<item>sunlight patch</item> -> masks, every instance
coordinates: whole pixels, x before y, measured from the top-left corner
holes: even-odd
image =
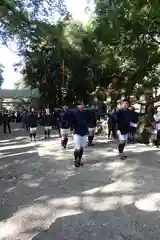
[[[75,208],[71,209],[63,208],[65,209],[60,209],[56,210],[56,219],[59,218],[70,216],[74,216],[75,215],[80,214],[84,211],[82,211],[79,209],[73,209]]]
[[[29,182],[25,183],[26,186],[34,188],[32,187],[39,187],[40,185],[40,183],[36,182]]]
[[[121,181],[120,181],[104,186],[101,190],[102,193],[110,193],[123,192],[123,194],[125,190],[127,192],[132,190],[132,188],[133,190],[135,185],[134,183],[130,181],[129,183],[129,181],[125,182]]]
[[[83,204],[85,209],[89,210],[100,211],[104,211],[116,209],[117,207],[122,206],[128,205],[132,204],[134,200],[133,198],[134,197],[129,195],[117,196],[110,196],[110,197],[103,195],[105,196],[101,195],[98,197],[90,197],[88,196],[83,198]]]
[[[12,140],[14,139],[9,139],[7,140],[0,140],[0,143],[6,143],[11,141]]]
[[[16,137],[15,140],[20,140],[24,139],[24,137],[22,136],[18,137]],[[26,138],[28,137],[25,137],[25,139]]]
[[[106,197],[108,196],[103,196],[95,197],[87,196],[83,198],[83,205],[85,209],[89,210],[100,211],[104,211],[111,210],[115,209],[120,202],[120,198],[116,196]]]
[[[108,163],[106,169],[109,170],[114,170],[116,168],[123,167],[127,164],[121,161],[116,161],[114,162]]]
[[[80,204],[80,197],[74,196],[66,198],[64,198],[52,199],[47,202],[50,204],[55,205],[55,208],[61,207],[64,208],[62,207],[73,206],[71,207],[79,206]]]
[[[30,174],[25,173],[21,176],[21,180],[28,180],[32,178],[32,175]]]
[[[55,221],[56,217],[56,213],[55,209],[47,204],[34,204],[23,209],[19,209],[19,211],[14,214],[11,218],[7,219],[5,223],[3,222],[0,223],[0,239],[21,239],[16,237],[21,233],[25,232],[30,231],[36,226],[38,230],[38,228],[45,229],[49,227],[51,222]]]
[[[18,156],[26,154],[37,153],[37,151],[35,150],[31,151],[29,151],[16,153],[8,154],[4,155],[5,158],[8,157]],[[20,161],[18,162],[23,162],[21,161]]]
[[[32,146],[32,143],[20,145],[17,143],[18,144],[14,144],[10,146],[6,146],[0,147],[0,150],[10,150],[15,149],[26,148]]]
[[[43,201],[48,200],[49,197],[47,196],[41,196],[43,197],[39,197],[33,201],[36,201],[34,202],[39,201]]]
[[[16,190],[16,187],[12,187],[10,188],[9,188],[4,192],[8,193],[12,192]]]
[[[160,211],[160,193],[152,193],[154,194],[150,194],[143,198],[138,201],[135,202],[135,206],[139,209],[141,210],[150,212],[155,211]]]
[[[91,189],[83,192],[84,195],[92,195],[100,191],[101,188],[100,187],[96,187],[98,188]]]
[[[133,151],[137,153],[146,152],[155,151],[158,149],[154,148],[151,148],[149,145],[148,147],[146,146],[144,147],[140,147],[133,150]]]
[[[160,151],[158,151],[157,153],[156,151],[156,155],[160,155]],[[160,160],[159,159],[159,161],[160,161]]]

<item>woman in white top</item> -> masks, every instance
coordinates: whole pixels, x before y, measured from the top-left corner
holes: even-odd
[[[157,147],[159,147],[160,145],[160,106],[157,110],[157,112],[154,116],[155,124],[155,132],[157,136],[156,143]]]

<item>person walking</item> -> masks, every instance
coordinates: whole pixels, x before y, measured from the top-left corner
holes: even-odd
[[[126,157],[123,152],[124,152],[125,145],[128,139],[128,135],[130,131],[131,119],[131,110],[129,108],[129,101],[126,99],[125,98],[122,102],[122,106],[115,114],[114,112],[114,116],[117,122],[117,136],[119,140],[118,148],[119,154],[119,158],[123,160],[126,158]]]
[[[37,127],[38,123],[37,125],[38,121],[37,114],[35,113],[34,108],[32,108],[30,113],[28,117],[29,134],[30,136],[31,141],[34,139],[35,142],[36,140]]]
[[[46,109],[46,111],[44,115],[42,121],[42,125],[43,123],[44,129],[45,139],[49,139],[50,138],[51,130],[52,132],[53,119],[53,115],[51,114],[49,109]]]
[[[25,110],[22,115],[22,126],[25,130],[26,128],[27,133],[29,131],[28,122],[28,114],[29,114],[27,110]]]
[[[94,145],[93,142],[93,140],[94,138],[97,125],[97,123],[96,114],[94,110],[94,106],[92,106],[91,109],[90,109],[86,112],[88,112],[87,120],[88,130],[88,145],[89,147]]]
[[[114,117],[114,113],[117,111],[114,110],[113,112],[109,112],[108,120],[107,125],[108,123],[108,139],[112,139],[110,138],[116,139],[116,121]]]
[[[131,123],[130,126],[130,130],[128,138],[128,140],[130,143],[134,143],[135,141],[135,137],[138,121],[139,115],[136,111],[135,113],[135,107],[133,106],[131,106],[130,110],[131,110],[130,115],[130,119]]]
[[[156,145],[159,149],[160,143],[160,106],[157,110],[156,114],[154,114],[155,125],[156,137]]]
[[[60,132],[61,140],[61,145],[63,150],[66,150],[68,141],[68,137],[70,132],[70,114],[68,110],[68,107],[67,106],[63,106],[63,109],[60,114],[59,121]]]
[[[8,127],[8,132],[11,133],[11,130],[10,119],[8,111],[5,111],[2,118],[3,120],[2,119],[3,125],[3,130],[5,135],[7,133],[7,129]]]
[[[60,129],[59,122],[60,124],[60,118],[61,110],[59,109],[55,109],[54,112],[54,116],[55,126],[58,131],[59,135],[59,138],[61,138]]]
[[[85,148],[88,132],[88,127],[87,122],[88,124],[87,114],[84,108],[84,104],[82,103],[78,103],[77,108],[77,110],[73,113],[72,118],[72,125],[74,140],[74,157],[75,167],[79,167],[84,165],[83,161],[82,163],[82,158],[84,150],[84,146]]]

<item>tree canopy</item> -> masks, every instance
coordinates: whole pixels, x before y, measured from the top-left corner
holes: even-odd
[[[3,66],[4,65],[0,64],[0,88],[2,85],[4,80],[3,75]]]
[[[54,22],[56,19],[55,20],[56,13],[58,13],[63,16],[67,14],[67,10],[63,0],[27,0],[29,1],[23,0],[1,0],[0,3],[0,14],[1,20],[0,32],[1,40],[5,43],[7,42],[8,38],[19,38],[19,41],[28,39],[28,37],[31,37],[34,32],[35,28],[36,28],[38,23],[42,21],[46,22],[50,21]]]
[[[28,85],[39,88],[41,95],[41,99],[44,104],[60,105],[64,102],[72,103],[78,99],[82,99],[87,102],[96,98],[101,101],[103,101],[110,97],[114,105],[122,96],[129,96],[134,95],[138,98],[145,93],[153,96],[153,90],[159,88],[160,79],[159,74],[160,52],[160,32],[159,28],[160,18],[159,12],[160,8],[160,2],[156,0],[150,1],[126,0],[117,0],[111,1],[99,0],[95,0],[95,9],[91,21],[86,25],[74,21],[69,13],[63,1],[53,0],[52,1],[42,0],[28,1],[28,6],[25,1],[20,0],[12,1],[7,1],[3,0],[0,6],[2,16],[0,29],[3,40],[7,41],[8,37],[16,37],[21,44],[19,46],[19,52],[23,57],[22,65],[25,82]],[[51,19],[58,10],[59,14],[59,21],[52,20]]]

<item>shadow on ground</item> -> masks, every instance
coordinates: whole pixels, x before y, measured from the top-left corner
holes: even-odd
[[[118,205],[116,209],[111,209],[107,211],[93,211],[85,209],[83,213],[78,214],[70,216],[59,218],[50,226],[48,230],[42,232],[33,238],[33,240],[60,240],[58,239],[65,240],[71,239],[78,240],[85,240],[83,239],[91,240],[95,239],[108,240],[128,240],[132,239],[137,240],[144,240],[159,239],[160,230],[159,229],[160,221],[158,212],[153,212],[151,213],[139,210],[133,204],[124,207],[123,210]]]
[[[48,141],[38,141],[34,143],[27,142],[26,137],[22,134],[16,132],[16,136],[12,137],[12,143],[0,145],[0,150],[3,154],[0,159],[0,239],[4,239],[11,240],[15,239],[27,240],[33,237],[34,240],[43,239],[43,240],[50,239],[60,240],[67,239],[88,239],[114,239],[118,240],[125,239],[150,239],[151,233],[155,233],[156,239],[160,225],[158,214],[160,207],[160,194],[159,190],[160,180],[160,151],[141,145],[135,145],[126,147],[129,158],[125,161],[119,161],[116,156],[115,147],[115,143],[104,144],[103,141],[93,148],[86,148],[84,158],[85,164],[84,168],[76,169],[73,167],[72,156],[73,150],[71,149],[65,152],[59,150],[59,139]]]

